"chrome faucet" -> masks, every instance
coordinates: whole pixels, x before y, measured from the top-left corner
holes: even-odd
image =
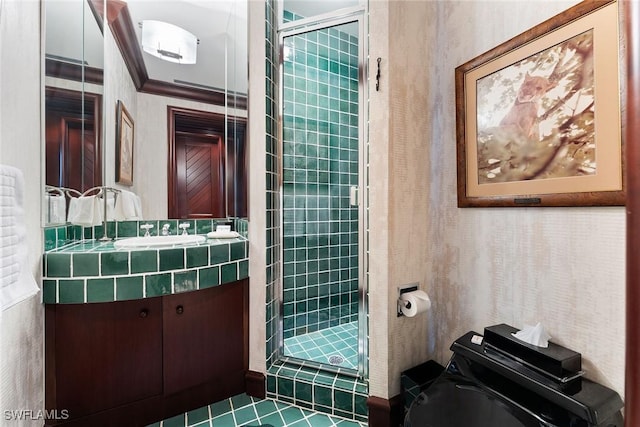
[[[167,223],[163,225],[161,234],[164,236],[170,235],[170,230],[169,232],[170,224]]]
[[[188,235],[187,230],[190,226],[190,224],[188,223],[180,223],[178,227],[183,230],[182,231],[181,235]]]
[[[150,234],[149,230],[153,228],[154,226],[153,224],[147,223],[145,224],[140,226],[140,228],[145,230],[144,238],[145,237],[149,237],[150,235]]]

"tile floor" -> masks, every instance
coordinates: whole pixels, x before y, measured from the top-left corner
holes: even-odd
[[[153,424],[147,427],[366,427],[366,424],[318,413],[269,399],[258,399],[242,394]]]
[[[301,335],[284,339],[284,354],[288,356],[353,369],[357,369],[358,365],[358,326],[357,322],[352,322]]]

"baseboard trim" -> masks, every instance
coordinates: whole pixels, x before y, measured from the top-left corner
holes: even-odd
[[[369,412],[368,417],[368,427],[397,427],[403,425],[404,407],[402,395],[398,395],[388,399],[371,396],[367,399],[367,404]]]
[[[255,371],[248,370],[245,375],[246,393],[250,396],[263,399],[266,398],[266,377],[263,373]]]

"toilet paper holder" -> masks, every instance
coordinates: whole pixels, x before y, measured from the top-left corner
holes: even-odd
[[[402,294],[418,290],[419,283],[410,283],[412,284],[403,285],[398,287],[397,311],[397,317],[405,316],[402,312],[402,307],[409,308],[406,304],[410,304],[410,302],[401,300],[400,297]]]

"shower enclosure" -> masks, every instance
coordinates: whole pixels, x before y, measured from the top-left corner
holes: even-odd
[[[284,10],[284,23],[279,30],[280,52],[280,124],[282,243],[281,249],[280,354],[290,361],[365,377],[367,372],[366,246],[366,165],[364,89],[364,44],[363,11],[358,7],[313,18],[304,18],[289,10]]]

